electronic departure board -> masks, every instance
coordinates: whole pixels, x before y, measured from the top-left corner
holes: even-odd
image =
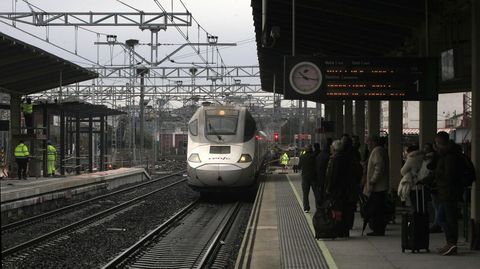
[[[305,57],[285,56],[284,93],[284,99],[304,99],[317,102],[325,100],[341,99],[376,100],[438,100],[438,83],[439,77],[438,58],[372,57]]]

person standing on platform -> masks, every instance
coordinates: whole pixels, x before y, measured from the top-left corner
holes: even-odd
[[[56,171],[55,168],[55,164],[57,155],[56,148],[52,145],[50,141],[48,141],[47,144],[48,144],[47,149],[47,171],[48,176],[54,176]]]
[[[383,146],[378,136],[372,136],[367,141],[370,153],[367,166],[367,175],[364,193],[368,196],[369,202],[371,206],[368,207],[367,214],[369,217],[370,227],[374,231],[366,234],[370,236],[384,236],[387,223],[386,217],[387,211],[386,205],[387,197],[387,192],[389,189],[389,159],[387,150]]]
[[[14,154],[18,168],[18,179],[21,180],[22,178],[27,181],[27,169],[29,154],[30,156],[28,147],[23,143],[25,142],[21,140],[19,144],[16,146]]]
[[[310,209],[309,197],[310,189],[311,187],[315,197],[315,203],[318,208],[321,202],[320,191],[317,183],[315,162],[316,158],[316,154],[314,153],[311,145],[307,145],[303,154],[300,156],[299,167],[303,171],[301,172],[302,180],[303,204],[305,213],[309,213]]]
[[[282,168],[282,172],[284,172],[286,170],[289,160],[289,158],[287,152],[284,152],[280,158],[280,163]]]
[[[446,237],[446,245],[438,250],[439,254],[444,256],[449,255],[453,255],[457,253],[458,230],[458,224],[457,219],[459,214],[458,203],[461,199],[461,195],[462,187],[459,168],[459,161],[462,153],[456,150],[453,142],[449,141],[449,135],[445,132],[438,132],[435,138],[435,145],[438,155],[438,161],[435,170],[435,183],[437,187],[438,195],[439,205],[444,214],[444,217],[440,219],[440,225]]]
[[[348,238],[349,230],[353,228],[354,220],[354,215],[358,199],[359,191],[359,185],[361,184],[363,173],[363,168],[361,164],[360,155],[359,151],[353,147],[353,140],[348,134],[344,134],[341,139],[343,146],[343,154],[347,156],[344,165],[342,169],[347,169],[351,170],[346,174],[346,182],[347,182],[343,191],[345,195],[343,214],[344,221],[346,230],[345,229],[345,234]]]
[[[21,110],[23,113],[25,122],[25,126],[27,129],[27,133],[28,135],[32,135],[34,133],[33,126],[33,106],[31,100],[31,98],[26,98],[26,104],[25,102],[21,104]]]
[[[327,140],[322,141],[322,145],[323,145],[322,149],[320,153],[316,155],[315,161],[316,169],[316,175],[317,179],[316,179],[319,190],[320,195],[322,201],[325,194],[325,189],[326,175],[328,164],[330,159],[331,151],[332,139],[330,138],[325,139]]]

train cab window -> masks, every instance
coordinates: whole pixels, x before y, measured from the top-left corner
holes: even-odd
[[[222,110],[207,110],[205,115],[206,121],[206,127],[205,125],[207,135],[235,135],[236,133],[238,122],[238,118],[239,112],[236,110],[231,110],[226,109]]]
[[[198,121],[197,119],[195,120],[191,122],[190,121],[189,128],[190,134],[193,136],[197,136],[198,134]]]
[[[256,132],[256,125],[255,121],[249,112],[247,110],[245,122],[244,141],[246,141],[251,140],[254,136]]]

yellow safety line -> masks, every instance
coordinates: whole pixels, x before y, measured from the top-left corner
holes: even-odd
[[[336,269],[338,268],[330,252],[325,244],[322,240],[315,240],[320,248],[321,251],[325,259],[327,264],[330,269]],[[286,175],[286,176],[295,195],[297,199],[297,201],[303,209],[302,200],[295,187],[289,175]],[[310,229],[313,235],[315,232],[313,224],[312,217],[310,214],[306,214],[305,213],[307,222],[309,225]]]

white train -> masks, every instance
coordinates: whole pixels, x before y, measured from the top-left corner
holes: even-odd
[[[257,131],[256,122],[250,113],[245,107],[231,106],[212,106],[201,106],[190,119],[188,127],[188,141],[187,154],[188,184],[191,188],[201,192],[230,191],[239,191],[245,188],[256,186],[257,176],[263,162],[266,150],[266,137],[263,132]]]

